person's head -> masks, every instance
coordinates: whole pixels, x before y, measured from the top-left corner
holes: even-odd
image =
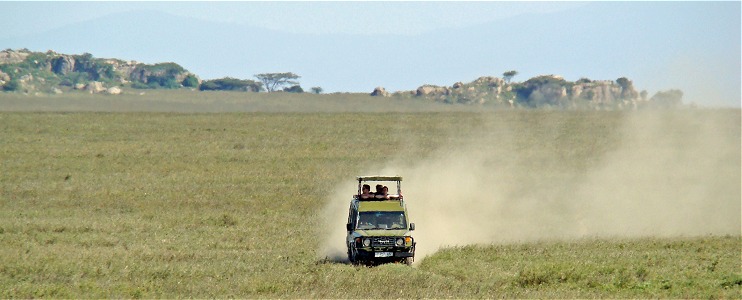
[[[377,184],[375,188],[376,188],[376,192],[378,193],[382,192],[382,190],[383,186],[381,184]]]
[[[383,194],[386,194],[384,195],[388,194],[388,188],[387,186],[383,186],[382,190]]]
[[[362,189],[363,193],[367,193],[370,192],[370,185],[366,184],[365,183],[362,187]]]

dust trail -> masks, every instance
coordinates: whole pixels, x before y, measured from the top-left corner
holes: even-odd
[[[638,112],[622,115],[613,128],[598,131],[592,127],[607,124],[584,116],[546,115],[526,115],[522,118],[485,120],[480,129],[456,134],[456,143],[442,143],[441,148],[427,158],[414,160],[399,158],[380,171],[371,169],[371,173],[398,174],[404,177],[404,192],[416,230],[413,234],[418,243],[418,260],[442,247],[478,243],[513,243],[542,240],[562,240],[584,238],[701,236],[706,235],[739,235],[741,230],[740,111],[719,111]],[[341,259],[345,256],[343,225],[347,216],[347,202],[328,201],[325,219],[329,220],[326,247],[321,253]],[[334,199],[347,198],[356,190],[353,185],[338,187]]]
[[[345,225],[347,221],[349,205],[352,195],[357,189],[353,181],[354,178],[350,178],[343,184],[339,184],[326,203],[325,207],[321,211],[321,220],[324,222],[321,228],[325,230],[320,234],[320,248],[317,255],[332,262],[348,262],[347,251],[344,241],[346,237]],[[340,201],[337,199],[347,199],[347,201]]]

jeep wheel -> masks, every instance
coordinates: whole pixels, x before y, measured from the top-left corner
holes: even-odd
[[[403,259],[403,261],[407,266],[411,266],[412,265],[414,260],[413,257],[407,257]]]
[[[348,252],[349,251],[348,256],[349,254],[349,260],[352,265],[359,265],[360,263],[359,259],[358,258],[358,254],[356,249],[354,245],[350,245]]]

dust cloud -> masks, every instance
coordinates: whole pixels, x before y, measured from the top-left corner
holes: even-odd
[[[612,128],[597,131],[590,128],[606,123],[586,121],[579,116],[564,116],[543,120],[536,114],[502,120],[501,116],[485,117],[479,129],[451,134],[450,138],[441,142],[440,148],[424,158],[399,157],[392,160],[384,168],[367,170],[371,173],[404,176],[403,189],[411,221],[417,224],[413,235],[418,244],[417,261],[443,247],[472,244],[511,243],[589,238],[622,238],[721,235],[741,235],[740,111],[688,111],[672,112],[638,112],[622,114]],[[320,255],[337,260],[345,259],[344,230],[348,202],[332,200],[324,210],[327,230]],[[332,199],[349,199],[356,187],[350,180],[338,186]]]

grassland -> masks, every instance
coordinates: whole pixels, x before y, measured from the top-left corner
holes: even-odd
[[[293,113],[274,113],[269,105],[254,113],[244,100],[219,100],[224,110],[244,105],[246,113],[164,113],[185,102],[167,99],[145,106],[137,100],[100,106],[92,112],[14,112],[65,110],[57,108],[105,99],[91,97],[64,104],[33,98],[3,98],[5,111],[0,117],[0,298],[419,298],[511,298],[738,298],[742,295],[741,242],[739,234],[622,238],[587,237],[582,239],[489,243],[448,247],[421,260],[413,268],[394,264],[371,268],[357,267],[321,257],[322,210],[328,201],[347,201],[329,197],[337,185],[348,184],[353,191],[352,177],[391,160],[409,161],[434,155],[440,148],[473,142],[484,147],[503,147],[501,136],[508,134],[508,151],[520,151],[519,172],[511,174],[508,184],[517,185],[512,191],[529,189],[523,182],[534,176],[554,181],[568,174],[580,174],[621,142],[621,125],[631,113],[605,112],[451,112],[445,107],[411,106],[392,113],[358,113],[365,108],[372,110],[379,105],[360,98],[350,106],[337,105],[334,113],[320,113],[316,103],[292,108]],[[715,133],[732,146],[716,150],[728,163],[716,167],[726,197],[739,200],[739,165],[740,113],[737,109],[663,113],[670,124],[668,134],[679,136],[668,147],[684,146],[681,140],[699,124],[684,122],[690,114],[696,121],[715,120],[723,126]],[[201,112],[203,104],[188,99],[194,109]],[[480,131],[484,123],[500,130]]]
[[[367,94],[353,93],[340,93],[319,95],[306,93],[300,94],[279,92],[275,93],[254,93],[215,91],[164,90],[139,90],[126,88],[120,96],[80,93],[71,93],[55,95],[41,94],[33,96],[21,94],[5,93],[0,94],[1,111],[97,112],[162,112],[195,113],[254,112],[277,112],[281,113],[304,112],[330,113],[341,112],[423,112],[479,111],[480,107],[460,105],[448,105],[411,97],[397,97],[393,98],[371,97]]]

